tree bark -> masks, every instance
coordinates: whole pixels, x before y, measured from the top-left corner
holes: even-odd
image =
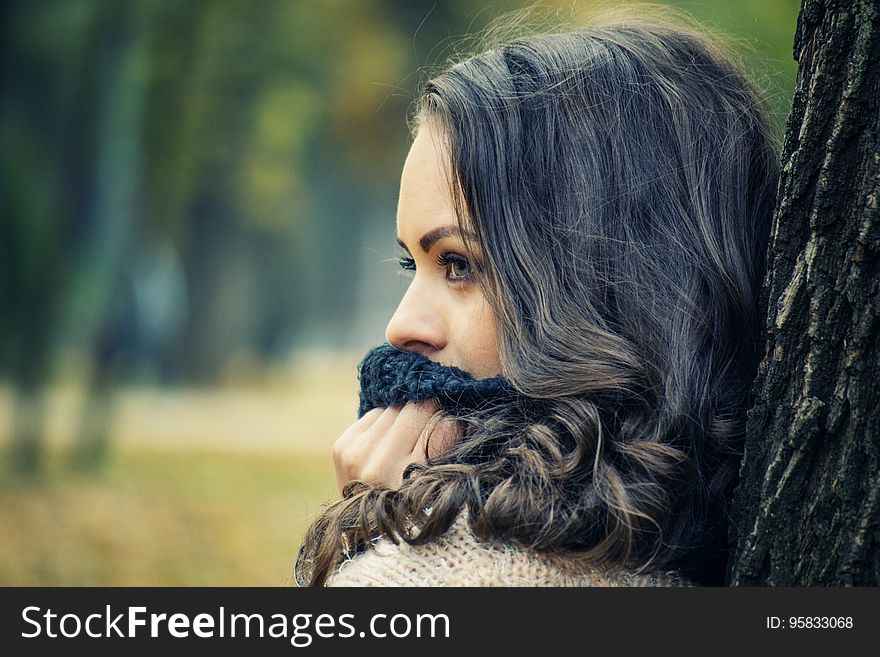
[[[781,160],[782,169],[772,226],[762,301],[766,313],[766,350],[752,389],[757,402],[748,414],[744,456],[733,506],[728,582],[733,585],[808,586],[880,586],[880,387],[877,374],[880,357],[880,224],[878,218],[880,187],[880,1],[803,0],[793,48],[799,67],[793,105],[787,122]]]

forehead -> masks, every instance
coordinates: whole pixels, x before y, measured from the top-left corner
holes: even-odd
[[[422,124],[412,144],[404,165],[401,180],[397,216],[397,233],[406,240],[417,239],[421,234],[438,226],[456,222],[456,216],[451,189],[450,168],[447,149],[439,133],[429,121]]]

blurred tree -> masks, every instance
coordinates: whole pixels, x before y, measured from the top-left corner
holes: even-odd
[[[4,190],[0,197],[3,220],[0,224],[0,314],[5,319],[0,327],[0,367],[11,376],[15,398],[10,460],[16,470],[34,475],[39,469],[44,408],[44,387],[50,373],[59,331],[82,226],[86,223],[93,171],[86,164],[93,154],[95,83],[93,64],[98,52],[96,5],[82,2],[36,7],[21,2],[2,5],[2,94],[0,102],[0,176]]]
[[[105,4],[105,10],[96,17],[99,22],[95,119],[97,123],[94,138],[94,185],[77,263],[80,293],[72,296],[78,301],[87,297],[88,301],[68,308],[67,319],[73,330],[92,357],[90,374],[86,387],[87,397],[75,458],[80,467],[93,468],[102,464],[107,452],[117,371],[123,348],[118,327],[120,320],[129,310],[121,305],[127,301],[125,282],[127,258],[134,249],[138,226],[141,220],[144,113],[148,61],[146,43],[152,17],[148,11],[150,4]]]
[[[844,6],[830,0],[803,0],[793,51],[799,66],[794,102],[789,116],[781,161],[783,166],[772,230],[763,298],[767,305],[767,347],[753,389],[757,402],[749,414],[744,458],[730,535],[736,546],[730,564],[730,583],[737,585],[814,586],[880,586],[880,392],[876,374],[880,365],[880,222],[878,216],[880,181],[880,2],[863,0]]]

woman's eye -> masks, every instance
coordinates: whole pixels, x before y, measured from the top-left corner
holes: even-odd
[[[452,281],[460,282],[468,280],[472,277],[471,267],[467,259],[457,255],[449,253],[441,253],[438,257],[438,264],[446,269],[447,273],[447,278]]]
[[[473,276],[471,265],[466,258],[452,253],[442,253],[437,256],[437,263],[440,269],[445,271],[447,280],[458,283],[469,281]],[[408,256],[400,255],[398,259],[399,266],[405,271],[416,272],[416,264],[414,259]]]
[[[470,269],[467,263],[463,263],[456,261],[450,262],[452,275],[457,278],[463,278],[470,274]]]

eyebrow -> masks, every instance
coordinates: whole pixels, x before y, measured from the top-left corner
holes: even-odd
[[[428,253],[434,244],[439,240],[445,237],[452,236],[457,236],[473,242],[478,242],[477,237],[475,233],[467,229],[462,232],[458,226],[450,224],[436,228],[423,235],[418,242],[424,253]],[[399,237],[395,240],[404,250],[410,251],[405,243]]]

